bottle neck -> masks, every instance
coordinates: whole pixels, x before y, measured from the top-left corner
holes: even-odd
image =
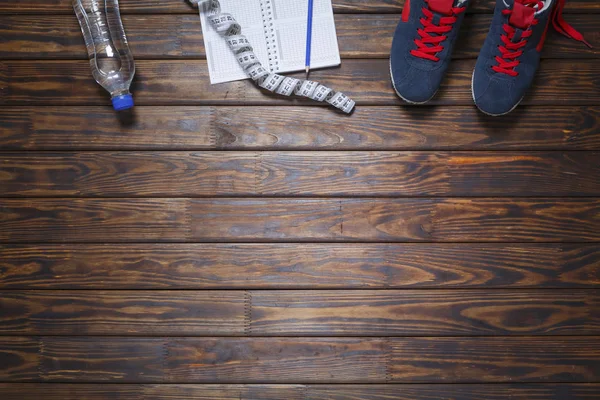
[[[129,89],[123,89],[125,90],[116,91],[112,93],[111,92],[111,97],[114,98],[129,95],[131,95],[131,91],[130,93]]]

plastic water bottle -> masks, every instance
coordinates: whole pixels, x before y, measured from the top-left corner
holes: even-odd
[[[135,65],[133,57],[128,45],[119,10],[118,0],[73,0],[73,6],[81,27],[88,53],[93,77],[99,84],[111,94],[113,107],[118,111],[134,107],[133,97],[129,90],[135,71]]]

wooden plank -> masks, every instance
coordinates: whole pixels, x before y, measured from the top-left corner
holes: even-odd
[[[0,199],[0,210],[5,217],[0,223],[0,242],[64,242],[83,243],[88,242],[239,241],[376,241],[383,242],[412,241],[473,242],[587,242],[600,240],[600,200],[593,198],[556,200],[546,199],[268,199],[179,199]]]
[[[0,34],[3,38],[0,48],[0,58],[63,59],[87,59],[87,53],[79,24],[71,12],[67,15],[5,15],[0,22]],[[136,60],[147,58],[193,57],[206,56],[199,17],[195,15],[123,15],[123,21],[130,46]]]
[[[137,74],[132,87],[138,105],[244,105],[275,104],[279,105],[314,104],[311,100],[290,99],[261,91],[247,80],[216,85],[210,85],[206,60],[139,60],[137,64]],[[81,60],[57,61],[53,60],[27,61],[0,61],[0,87],[4,87],[0,104],[21,105],[106,105],[110,102],[108,94],[91,78],[88,61]],[[524,104],[545,105],[596,105],[600,103],[600,83],[596,78],[600,73],[600,64],[594,60],[543,60],[536,75],[536,83],[524,100]],[[391,88],[389,73],[389,62],[385,60],[352,59],[344,62],[340,68],[314,71],[313,78],[353,97],[359,105],[396,105],[403,104]],[[451,64],[447,75],[433,104],[472,105],[471,81],[475,60],[457,60]]]
[[[117,241],[129,239],[135,241],[161,241],[184,240],[189,237],[189,218],[188,201],[183,199],[105,200],[55,200],[0,200],[0,213],[5,217],[0,222],[0,241],[31,241],[44,242],[95,241]]]
[[[49,400],[98,400],[117,399],[140,400],[170,400],[176,399],[200,400],[305,400],[306,385],[278,385],[206,384],[202,385],[186,384],[50,384],[25,383],[21,384],[6,384],[0,383],[0,391],[3,395],[3,400],[36,400],[41,396]],[[577,390],[583,392],[584,388],[579,388]]]
[[[565,293],[548,290],[491,291],[487,290],[454,290],[450,291],[430,290],[413,290],[391,291],[385,290],[335,291],[250,291],[250,318],[247,333],[252,336],[416,336],[523,335],[593,335],[600,328],[600,297],[597,291],[576,291]]]
[[[66,337],[22,338],[0,337],[0,380],[4,382],[32,382],[42,380],[50,382],[96,382],[109,381],[122,383],[145,382],[157,383],[162,382],[264,383],[277,382],[322,382],[385,381],[385,343],[382,339],[326,338],[271,339],[265,338],[170,338],[166,339],[150,338],[84,338]],[[39,369],[37,363],[7,356],[29,343],[31,347],[42,348],[39,358]]]
[[[145,400],[142,393],[145,386],[137,384],[75,384],[31,383],[0,383],[0,391],[3,395],[3,400],[34,400],[42,397],[51,400],[99,400],[116,399]]]
[[[173,400],[174,396],[176,398],[192,400],[283,400],[306,400],[305,395],[307,391],[307,385],[262,385],[258,384],[250,385],[233,384],[215,385],[188,385],[165,384],[161,385],[145,385],[141,386],[142,400]]]
[[[0,147],[4,150],[183,150],[187,151],[212,149],[251,150],[433,150],[600,150],[600,107],[547,107],[525,106],[500,119],[485,116],[472,107],[413,107],[358,107],[350,118],[320,107],[281,107],[275,108],[251,107],[136,107],[136,119],[120,121],[109,107],[49,107],[20,107],[0,108]]]
[[[462,384],[438,384],[434,385],[414,384],[389,384],[385,385],[312,385],[308,387],[306,400],[431,400],[435,399],[470,400],[568,400],[596,399],[600,390],[600,385],[594,384]]]
[[[7,154],[0,154],[0,186],[6,187],[7,191],[0,189],[0,195],[17,195],[22,184],[34,190],[25,189],[24,195],[39,196],[54,195],[61,196],[83,195],[116,197],[139,196],[169,196],[173,197],[225,195],[258,194],[260,189],[257,184],[261,167],[258,153],[228,153],[224,152],[186,153],[141,153],[38,153],[39,159],[31,153]],[[134,185],[126,190],[121,184]],[[32,157],[37,158],[32,164]]]
[[[582,289],[572,292],[545,290],[457,290],[447,291],[433,290],[287,291],[151,291],[0,291],[0,307],[3,311],[0,335],[39,335],[82,336],[96,335],[121,336],[139,335],[150,336],[318,336],[418,336],[545,335],[593,335],[600,326],[600,299],[598,292]]]
[[[481,337],[468,339],[458,338],[389,338],[391,356],[388,372],[389,381],[394,382],[416,383],[420,382],[439,383],[458,382],[462,383],[479,382],[598,382],[600,371],[600,341],[593,337],[522,338],[496,337],[488,338]]]
[[[449,153],[435,152],[145,152],[55,153],[44,152],[38,153],[26,152],[22,153],[0,153],[0,196],[37,197],[61,196],[123,197],[274,196],[465,196],[600,196],[600,152],[509,152],[455,152]]]
[[[207,244],[91,245],[0,245],[0,288],[9,289],[276,289],[394,288],[600,288],[600,245],[514,244],[306,244]]]
[[[175,398],[194,400],[346,400],[430,400],[445,396],[454,400],[545,400],[559,400],[563,399],[576,400],[595,400],[600,390],[600,384],[451,384],[426,385],[422,384],[326,385],[296,385],[188,384],[80,384],[0,383],[0,389],[4,400],[36,400],[42,397],[49,400],[95,400],[118,399],[143,400],[171,400]]]
[[[65,15],[38,15],[34,16],[20,15],[9,15],[0,20],[0,35],[4,40],[0,44],[0,59],[88,59],[80,28],[75,18]],[[206,54],[198,17],[194,15],[124,15],[123,22],[127,29],[127,35],[136,60],[164,58],[205,58]],[[352,15],[343,14],[335,16],[340,50],[342,58],[389,58],[392,39],[400,17],[398,14],[382,15]],[[593,49],[577,45],[564,36],[556,34],[549,35],[542,58],[600,58],[600,50],[596,44],[600,44],[600,33],[596,28],[600,20],[598,16],[591,14],[573,14],[566,19],[577,28],[594,47]],[[491,15],[468,15],[461,27],[461,31],[456,48],[453,52],[454,58],[476,58],[487,35],[491,21]]]
[[[182,383],[190,382],[265,383],[361,382],[385,382],[386,368],[387,342],[381,339],[347,338],[287,338],[283,339],[263,338],[218,338],[212,339],[176,338],[169,341],[166,365],[167,381]]]
[[[138,0],[134,2],[124,2],[120,6],[123,13],[157,14],[178,13],[197,13],[197,9],[193,7],[187,2],[176,0]],[[49,14],[67,14],[72,13],[71,0],[48,0],[45,7],[40,7],[36,0],[4,0],[0,5],[0,13]],[[404,2],[401,0],[333,0],[334,10],[339,13],[400,13]],[[600,12],[598,5],[594,0],[572,0],[566,5],[565,12],[585,12],[596,13]],[[477,12],[491,12],[495,4],[495,0],[474,0],[470,6],[470,11]]]
[[[192,238],[213,241],[225,240],[316,241],[481,241],[542,241],[546,242],[569,241],[597,241],[600,237],[600,201],[591,199],[581,200],[555,200],[443,199],[430,200],[386,199],[232,199],[213,200],[196,199],[191,201],[192,225]],[[6,235],[14,240],[22,235],[12,232]]]
[[[178,336],[182,335],[199,336],[217,335],[226,336],[243,335],[246,321],[246,310],[248,306],[244,291],[135,291],[10,291],[0,292],[0,307],[3,311],[1,318],[0,335],[70,335],[74,336],[89,335],[141,335],[150,336],[167,335]]]
[[[164,362],[166,358],[167,344],[165,340],[145,338],[105,338],[47,337],[31,340],[38,343],[38,364],[36,368],[39,377],[26,379],[15,379],[4,370],[0,369],[0,376],[3,381],[13,381],[82,382],[162,382],[165,378]],[[11,337],[1,337],[0,342],[0,353],[5,348],[11,349],[10,341]],[[7,339],[9,346],[5,345]]]
[[[39,367],[40,361],[40,342],[38,339],[29,337],[0,337],[0,381],[6,381],[9,376],[11,381],[35,381],[39,379],[41,374]]]
[[[600,378],[600,337],[565,336],[556,338],[547,337],[407,338],[151,338],[55,337],[0,337],[0,380],[5,383],[28,382],[92,383],[101,382],[128,383],[323,383],[451,383],[582,382],[597,383]]]

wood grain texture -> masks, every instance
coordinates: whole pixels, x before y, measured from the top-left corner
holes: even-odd
[[[193,292],[171,291],[139,291],[134,291],[6,291],[0,293],[0,307],[3,311],[0,317],[0,335],[70,335],[74,336],[99,335],[138,335],[153,336],[166,335],[179,336],[183,335],[198,336],[218,335],[225,336],[244,335],[246,299],[243,291],[201,291]]]
[[[122,383],[133,382],[161,382],[266,383],[281,380],[285,383],[293,381],[302,382],[337,381],[341,382],[366,381],[385,381],[385,357],[386,342],[380,339],[330,338],[295,339],[239,338],[170,338],[166,339],[138,338],[112,338],[108,341],[101,338],[74,338],[44,337],[39,340],[5,337],[0,337],[0,381],[93,382],[109,381]],[[37,361],[6,357],[26,347],[38,350]]]
[[[39,367],[40,363],[40,350],[41,342],[37,338],[29,337],[0,337],[0,381],[7,381],[9,377],[13,381],[35,381],[39,379],[41,375]]]
[[[0,153],[0,186],[6,187],[7,191],[0,190],[0,195],[17,195],[20,187],[26,187],[24,196],[52,196],[53,192],[59,196],[81,195],[118,197],[161,196],[181,197],[190,196],[241,195],[246,194],[251,195],[260,193],[259,187],[261,168],[259,153],[233,153],[219,152],[189,153],[64,153],[63,154],[39,153],[39,158],[32,163],[32,153],[22,153],[18,155]]]
[[[305,400],[305,394],[308,389],[308,385],[277,385],[205,384],[201,385],[187,384],[51,384],[47,383],[41,384],[4,384],[0,383],[0,391],[3,395],[3,400],[21,400],[36,399],[42,396],[49,400],[105,400],[109,399],[146,400],[172,400],[177,399],[200,400]],[[584,393],[585,388],[581,387],[576,391]]]
[[[97,335],[120,336],[140,335],[147,336],[315,336],[437,336],[512,335],[593,335],[600,328],[600,298],[597,291],[559,292],[553,290],[485,291],[460,290],[344,291],[237,291],[233,292],[175,291],[87,291],[0,291],[0,308],[4,311],[1,317],[0,335],[43,335],[80,336]]]
[[[3,218],[0,222],[0,242],[70,242],[227,241],[381,241],[504,242],[586,242],[599,240],[600,201],[592,198],[558,200],[546,199],[278,199],[180,199],[0,199],[0,208]]]
[[[125,24],[139,68],[133,89],[138,106],[132,114],[115,116],[106,94],[91,78],[79,29],[69,0],[32,1],[2,0],[0,6],[0,117],[0,398],[6,399],[249,400],[404,400],[597,399],[600,392],[599,284],[600,280],[600,166],[600,50],[600,4],[593,0],[569,0],[565,16],[595,47],[590,50],[555,33],[550,34],[534,87],[518,110],[502,120],[483,116],[473,108],[470,91],[471,70],[488,29],[495,0],[474,0],[470,7],[448,76],[432,107],[402,107],[390,86],[387,57],[403,0],[333,0],[343,66],[313,73],[314,77],[358,99],[359,108],[350,118],[311,103],[269,96],[243,82],[210,86],[197,10],[184,0],[141,0],[121,3]]]
[[[391,382],[437,382],[442,383],[457,382],[597,382],[600,371],[600,341],[590,337],[532,338],[528,337],[518,338],[501,337],[487,338],[467,338],[389,338],[391,357],[388,373]],[[585,342],[586,348],[581,347]]]
[[[597,382],[600,377],[600,338],[566,336],[561,338],[527,337],[422,338],[139,338],[112,337],[110,341],[96,337],[0,337],[0,381],[5,382],[62,382],[92,383],[99,382],[130,383],[343,383],[404,383],[563,382]]]
[[[600,152],[512,152],[508,153],[480,152],[473,153],[389,152],[163,152],[38,153],[0,153],[0,196],[36,197],[69,196],[110,197],[287,196],[549,196],[600,196]]]
[[[45,16],[9,15],[0,20],[0,35],[4,40],[0,44],[0,59],[86,59],[87,55],[79,26],[74,16]],[[198,17],[194,15],[124,15],[123,22],[127,29],[127,37],[136,60],[164,58],[206,58],[206,53]],[[341,58],[389,58],[392,38],[400,17],[398,14],[384,15],[346,15],[335,16]],[[541,58],[600,58],[600,33],[596,28],[600,20],[600,16],[591,14],[572,14],[566,19],[583,34],[587,41],[593,45],[593,49],[578,45],[564,36],[557,34],[550,34]],[[476,58],[487,35],[491,21],[491,15],[467,16],[461,27],[460,36],[453,54],[453,58]]]
[[[111,200],[95,200],[91,199],[55,200],[0,200],[0,241],[18,241],[57,242],[101,240],[106,241],[123,240],[128,237],[135,241],[158,241],[183,240],[189,237],[189,201],[182,199],[153,199],[137,200],[133,199]]]
[[[149,14],[186,13],[198,13],[188,2],[176,0],[138,0],[134,2],[123,2],[120,9],[124,14],[131,13]],[[40,7],[36,0],[4,0],[0,5],[0,13],[30,13],[39,14],[43,13],[54,14],[67,14],[72,13],[71,0],[49,0],[46,7]],[[334,10],[339,13],[397,13],[401,11],[403,4],[403,0],[333,0]],[[571,0],[565,8],[565,12],[582,12],[599,13],[600,9],[594,0]],[[470,11],[479,12],[492,12],[495,3],[493,0],[474,0],[470,6]]]
[[[216,85],[210,85],[207,64],[205,60],[141,60],[136,63],[137,71],[132,87],[138,105],[249,105],[270,104],[277,105],[316,104],[310,100],[291,99],[263,92],[246,80]],[[0,61],[0,66],[5,72],[0,85],[5,88],[0,104],[21,105],[109,105],[110,99],[106,92],[90,77],[89,62],[82,60],[59,61],[51,60],[34,61]],[[600,81],[596,78],[600,73],[600,64],[595,60],[543,60],[536,74],[536,79],[523,104],[544,105],[596,105],[600,103]],[[346,61],[338,68],[314,71],[313,78],[353,97],[359,105],[403,105],[402,101],[394,94],[389,77],[389,64],[387,60],[352,59]],[[438,94],[431,104],[472,105],[471,81],[475,60],[457,60],[451,64]]]
[[[162,382],[165,378],[166,342],[160,339],[138,338],[105,338],[47,337],[38,339],[39,363],[37,367],[38,377],[33,381],[64,382]],[[0,375],[3,381],[12,380],[12,376],[5,375],[2,369]],[[4,346],[4,338],[0,338],[0,352]]]
[[[80,27],[74,15],[7,15],[0,22],[0,35],[5,39],[0,45],[0,58],[17,59],[21,58],[42,59],[46,58],[65,59],[88,59]],[[123,15],[123,21],[131,50],[137,60],[147,58],[206,57],[200,21],[197,15]]]
[[[300,400],[304,400],[308,389],[306,385],[262,385],[258,384],[250,385],[233,384],[211,385],[187,385],[166,384],[162,385],[143,385],[141,389],[142,400],[171,400],[178,398],[192,400]]]
[[[570,293],[552,291],[503,291],[476,290],[428,291],[424,290],[378,291],[250,291],[251,316],[249,324],[248,334],[254,336],[407,336],[532,335],[593,335],[600,328],[600,297],[597,291],[581,291]]]
[[[285,289],[389,288],[600,288],[600,245],[516,244],[406,244],[171,244],[125,245],[0,245],[0,288],[9,289]]]
[[[387,342],[381,339],[347,338],[287,338],[283,339],[261,338],[241,338],[207,339],[182,338],[169,340],[168,355],[165,368],[168,373],[167,381],[176,382],[279,383],[346,382],[380,382],[385,380],[386,370]]]
[[[194,199],[191,203],[192,222],[192,234],[193,238],[213,241],[234,239],[239,241],[252,239],[283,241],[301,240],[308,241],[525,241],[596,241],[600,236],[600,202],[592,199],[580,200],[548,200],[450,199],[429,200],[387,199],[230,199],[215,200]]]
[[[42,397],[49,400],[98,400],[117,399],[140,400],[172,400],[177,397],[192,400],[329,400],[437,400],[441,397],[454,400],[544,400],[595,400],[600,389],[598,384],[450,384],[427,385],[423,384],[351,385],[347,384],[327,385],[296,385],[186,384],[78,384],[0,383],[0,389],[4,400],[36,400]]]
[[[600,150],[600,107],[525,106],[500,119],[485,116],[473,107],[358,107],[350,118],[321,107],[184,107],[136,107],[134,119],[118,120],[112,108],[98,107],[49,107],[13,107],[0,109],[0,147],[4,150],[154,150],[161,149],[190,151],[210,149],[245,150],[249,149],[306,150],[433,150]]]
[[[306,400],[437,400],[441,399],[464,400],[563,400],[597,399],[600,388],[597,384],[487,384],[471,384],[467,385],[455,384],[448,385],[444,384],[429,385],[419,384],[405,384],[399,385],[390,384],[386,385],[310,385],[307,390],[308,395]]]

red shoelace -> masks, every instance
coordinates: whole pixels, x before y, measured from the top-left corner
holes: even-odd
[[[502,56],[496,56],[495,59],[498,64],[491,67],[495,72],[502,73],[515,77],[518,76],[518,72],[513,69],[521,63],[518,59],[523,53],[522,48],[527,45],[527,40],[533,33],[531,27],[539,23],[534,14],[539,10],[543,9],[544,3],[538,0],[515,0],[514,4],[512,9],[507,9],[502,11],[503,14],[509,16],[509,23],[503,25],[503,29],[505,33],[501,35],[501,39],[504,45],[498,46]],[[566,0],[558,0],[550,18],[555,29],[562,34],[575,40],[585,43],[588,47],[592,47],[583,37],[580,33],[564,20],[562,13]],[[545,39],[546,31],[544,33],[537,51],[540,51]],[[517,29],[521,30],[520,36],[515,42],[514,40]]]
[[[592,48],[591,44],[586,41],[581,33],[576,30],[568,23],[564,19],[562,15],[566,0],[558,0],[552,15],[552,22],[555,30],[567,37],[583,43],[590,48]]]
[[[457,20],[457,15],[465,11],[467,7],[452,7],[453,1],[443,0],[427,0],[428,7],[422,7],[423,17],[419,19],[424,28],[418,28],[419,39],[415,39],[414,42],[418,48],[410,51],[413,56],[437,62],[440,58],[435,55],[444,50],[442,43],[448,37],[443,34],[452,31],[452,26]],[[434,22],[434,11],[444,16],[440,18],[438,26]]]

